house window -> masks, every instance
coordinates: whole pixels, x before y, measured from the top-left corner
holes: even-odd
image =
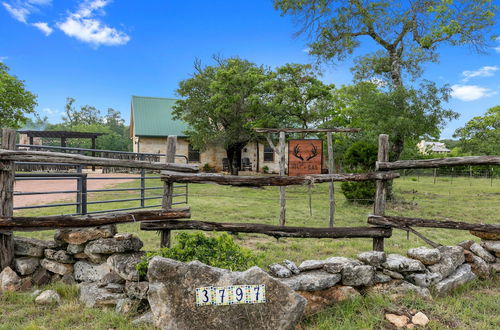
[[[188,158],[189,162],[200,162],[200,151],[196,149],[195,150],[191,144],[189,144],[188,149]]]
[[[264,162],[274,162],[274,152],[273,148],[268,145],[267,144],[264,148]]]

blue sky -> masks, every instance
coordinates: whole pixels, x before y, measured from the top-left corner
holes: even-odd
[[[212,55],[237,56],[272,67],[290,63],[312,63],[313,59],[307,55],[307,41],[305,37],[295,38],[291,35],[297,30],[290,17],[281,17],[273,7],[272,0],[237,1],[233,0],[190,1],[172,0],[135,1],[117,0],[0,0],[0,60],[11,67],[11,72],[26,81],[27,88],[38,95],[38,113],[53,122],[59,122],[67,96],[76,98],[78,105],[93,105],[104,111],[109,107],[119,110],[128,121],[131,95],[174,97],[179,81],[188,78],[193,71],[193,63],[196,57],[209,64]],[[454,87],[453,97],[448,106],[461,114],[460,119],[449,123],[442,133],[442,138],[450,138],[455,129],[473,117],[482,114],[490,107],[500,104],[500,39],[492,43],[489,53],[479,55],[466,48],[441,47],[440,63],[426,65],[425,78]],[[350,60],[334,65],[326,66],[322,80],[339,85],[351,83]],[[370,43],[363,43],[360,53],[370,47]],[[500,29],[497,25],[495,34],[500,35]]]

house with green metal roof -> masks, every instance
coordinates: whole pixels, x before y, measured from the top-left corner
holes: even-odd
[[[188,124],[180,120],[174,120],[172,115],[173,107],[177,100],[171,98],[167,98],[136,96],[132,96],[131,103],[130,132],[130,136],[133,142],[133,152],[164,154],[166,153],[166,143],[168,135],[177,135],[177,140],[176,153],[180,156],[176,161],[180,162],[187,161],[194,163],[207,164],[211,167],[220,170],[224,170],[224,159],[227,157],[226,152],[222,146],[213,145],[201,152],[193,148],[189,141],[189,136],[185,135],[188,128]],[[249,160],[245,163],[250,164],[247,169],[258,171],[266,167],[272,172],[278,170],[278,157],[275,157],[274,150],[267,145],[261,146],[257,143],[251,143],[244,148],[241,157]]]

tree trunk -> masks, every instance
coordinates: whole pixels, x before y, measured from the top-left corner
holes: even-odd
[[[228,157],[229,172],[233,175],[237,175],[241,165],[241,158],[242,150],[246,144],[247,143],[235,143],[235,144],[228,145],[230,146],[226,149],[227,159]]]

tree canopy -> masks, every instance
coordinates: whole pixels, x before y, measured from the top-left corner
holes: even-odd
[[[460,147],[462,152],[466,152],[475,155],[500,155],[500,104],[487,110],[484,115],[475,117],[468,121],[465,126],[456,130],[454,136],[460,138]]]
[[[37,105],[36,96],[26,89],[24,82],[13,76],[8,73],[9,69],[6,65],[0,62],[0,127],[20,128],[27,120],[26,114],[31,114],[35,112],[35,106]]]

